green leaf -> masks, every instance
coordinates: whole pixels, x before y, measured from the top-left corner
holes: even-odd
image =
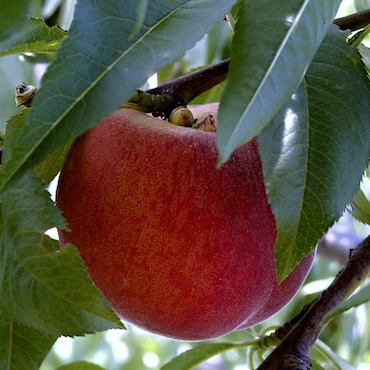
[[[251,345],[251,343],[205,343],[197,346],[185,352],[174,358],[159,369],[162,370],[188,370],[193,368],[197,365],[218,354],[231,349],[245,347]]]
[[[67,33],[58,26],[50,27],[46,25],[44,21],[40,18],[29,17],[25,26],[21,30],[5,40],[0,42],[0,56],[6,56],[4,55],[27,53],[56,53],[61,41],[66,37]]]
[[[359,221],[365,224],[370,225],[370,202],[361,189],[358,189],[357,193],[355,195],[350,203],[351,209],[348,209],[349,213]]]
[[[67,144],[56,150],[56,151],[49,155],[37,166],[35,170],[42,181],[46,185],[50,183],[61,169],[65,158],[72,143],[71,139]],[[31,108],[29,108],[21,111],[17,114],[11,117],[7,122],[6,132],[7,134],[7,146],[9,147],[9,151],[13,149],[17,138],[22,130],[26,122],[27,117],[31,110]]]
[[[370,127],[368,123],[368,117],[370,110],[370,87],[367,75],[359,54],[345,42],[346,34],[333,26],[318,52],[303,81],[292,98],[258,137],[269,201],[275,215],[278,231],[277,242],[275,248],[279,281],[283,279],[301,259],[305,255],[314,248],[317,242],[327,230],[341,215],[357,190],[370,155]]]
[[[148,6],[148,0],[137,0],[136,3],[136,21],[131,37],[134,37],[140,30],[144,23],[147,14]]]
[[[370,71],[370,49],[363,44],[360,44],[358,48],[358,50],[362,57],[363,62],[365,65],[368,72]]]
[[[82,362],[77,362],[67,365],[60,367],[56,370],[104,370],[103,368],[95,364],[87,362],[81,361]]]
[[[33,103],[33,109],[29,117],[28,122],[14,150],[11,160],[3,166],[0,181],[0,189],[21,169],[32,167],[71,139],[97,124],[100,120],[115,110],[132,95],[136,88],[143,84],[150,75],[181,56],[220,21],[235,2],[229,0],[153,1],[148,2],[147,16],[136,37],[131,37],[136,21],[136,2],[125,2],[114,0],[96,2],[92,0],[77,2],[74,20],[68,34],[57,54],[57,58],[49,67],[42,81],[42,86]]]
[[[370,0],[354,0],[354,4],[357,12],[361,11],[368,10],[370,7]]]
[[[31,108],[27,108],[20,111],[13,116],[8,119],[7,122],[6,133],[7,131],[7,150],[11,151],[14,147],[17,138],[25,123],[27,117],[31,110]]]
[[[356,368],[341,357],[333,351],[333,350],[320,340],[317,340],[315,343],[311,352],[311,359],[313,363],[312,369],[315,370],[355,370]]]
[[[273,0],[244,0],[239,15],[232,47],[231,60],[228,76],[220,105],[217,142],[219,150],[219,164],[226,162],[234,150],[239,146],[249,141],[265,127],[289,99],[299,84],[326,34],[340,4],[341,0],[289,0],[277,2]]]
[[[45,334],[31,328],[16,324],[12,321],[0,321],[0,369],[17,370],[37,370],[45,357],[53,345],[57,337]]]
[[[3,221],[3,230],[0,241],[0,316],[7,320],[31,327],[53,336],[66,335],[80,335],[110,328],[123,328],[123,326],[108,306],[101,293],[95,288],[86,272],[85,268],[76,248],[70,245],[59,251],[58,242],[44,235],[44,231],[54,226],[64,227],[64,222],[61,215],[50,199],[48,194],[32,170],[23,174],[14,184],[12,188],[4,192],[2,209]]]
[[[23,0],[11,1],[1,0],[0,25],[0,40],[4,40],[6,38],[11,36],[15,32],[23,27],[25,21],[29,6],[30,0]]]

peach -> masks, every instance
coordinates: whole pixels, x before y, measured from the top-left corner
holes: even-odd
[[[276,236],[275,220],[266,197],[261,165],[256,139],[237,149],[228,162],[219,169],[216,165],[218,155],[215,140],[216,133],[174,125],[132,109],[121,109],[75,140],[62,169],[57,192],[57,203],[63,212],[70,230],[59,230],[61,247],[71,242],[77,247],[93,281],[102,292],[112,307],[123,320],[157,334],[176,339],[194,341],[206,340],[224,335],[259,317],[271,316],[279,306],[279,302],[288,303],[300,288],[310,269],[313,255],[296,267],[297,273],[288,277],[282,294],[276,294],[277,287],[274,259],[274,247]],[[192,108],[194,117],[217,111],[217,105]],[[272,294],[280,301],[270,304]],[[260,313],[269,307],[267,315]]]

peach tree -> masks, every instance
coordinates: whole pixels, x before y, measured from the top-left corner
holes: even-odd
[[[370,87],[368,78],[369,52],[363,42],[369,31],[370,17],[367,9],[344,18],[334,19],[342,0],[172,0],[106,0],[80,0],[75,7],[73,21],[67,31],[40,18],[29,16],[32,2],[18,1],[3,6],[0,16],[0,56],[15,54],[22,55],[31,62],[48,61],[48,67],[37,89],[20,81],[17,90],[17,104],[27,106],[7,120],[6,131],[2,135],[2,156],[0,178],[1,219],[0,260],[0,367],[6,369],[37,369],[59,336],[78,336],[124,326],[92,283],[76,248],[70,245],[61,250],[57,241],[44,233],[54,227],[63,228],[66,222],[45,189],[59,172],[72,141],[128,102],[166,119],[175,107],[193,102],[204,103],[219,101],[217,140],[219,166],[226,163],[236,149],[257,137],[267,195],[277,226],[275,257],[278,282],[282,282],[305,255],[310,253],[325,233],[341,216],[350,203],[353,216],[369,224],[370,204],[359,187],[370,157]],[[323,358],[339,368],[353,368],[317,339],[328,321],[351,307],[366,302],[370,297],[366,287],[347,300],[370,272],[370,242],[366,238],[351,254],[347,264],[326,291],[270,336],[245,342],[209,342],[196,346],[163,366],[165,370],[189,369],[219,353],[241,347],[266,350],[266,356],[258,365],[260,369],[323,368]],[[230,49],[226,59],[216,56],[195,72],[167,80],[155,88],[145,88],[146,81],[155,73],[159,75],[176,61],[180,63],[184,53],[223,22],[230,24]],[[96,364],[68,364],[62,369],[97,369]]]

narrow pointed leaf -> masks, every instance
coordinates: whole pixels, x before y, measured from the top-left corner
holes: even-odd
[[[311,352],[311,359],[313,364],[312,369],[315,370],[325,370],[329,369],[336,370],[355,370],[356,368],[336,353],[328,346],[323,342],[321,340],[317,340]]]
[[[56,340],[56,336],[51,336],[40,332],[32,328],[19,325],[11,321],[0,321],[0,369],[17,370],[21,370],[25,369],[30,370],[37,370]]]
[[[140,30],[144,23],[147,14],[148,6],[148,1],[150,0],[139,0],[137,1],[136,2],[136,21],[131,37],[134,37]]]
[[[66,31],[57,26],[51,27],[47,26],[41,18],[29,17],[25,25],[21,30],[10,37],[0,42],[0,56],[10,55],[10,54],[33,53],[55,53],[59,47],[60,43],[67,35]]]
[[[44,235],[44,231],[54,226],[64,227],[64,222],[58,210],[53,204],[41,183],[31,169],[22,175],[12,188],[4,192],[2,212],[3,218],[3,228],[0,241],[0,316],[9,321],[28,326],[53,336],[66,335],[80,335],[110,328],[124,328],[107,304],[103,296],[93,285],[86,272],[77,250],[72,246],[68,246],[60,251],[58,242]]]
[[[366,285],[362,287],[347,300],[343,302],[342,302],[332,310],[324,317],[323,322],[327,322],[329,321],[336,316],[341,314],[351,309],[352,308],[357,307],[361,305],[370,301],[370,285]]]
[[[219,113],[218,138],[219,162],[223,164],[237,147],[249,141],[265,127],[289,99],[296,89],[319,47],[341,2],[340,0],[330,0],[326,1],[316,0],[243,0],[236,27],[232,50],[230,67],[227,80],[221,102]]]
[[[60,367],[56,370],[105,370],[100,366],[89,362],[81,361],[79,362],[77,362]]]
[[[364,192],[360,188],[354,197],[351,202],[351,207],[349,211],[352,215],[354,217],[361,222],[365,224],[370,225],[370,203],[369,199],[365,196]]]
[[[249,343],[207,343],[195,347],[185,352],[174,358],[170,361],[160,368],[160,370],[188,370],[193,369],[197,365],[218,354],[231,349],[236,348],[245,347],[251,344]]]
[[[275,249],[279,281],[283,279],[304,256],[313,249],[318,241],[331,225],[340,217],[357,190],[370,154],[370,126],[367,121],[370,110],[370,85],[360,54],[345,42],[346,34],[333,26],[325,39],[300,86],[290,100],[258,137],[268,196],[277,223],[278,233]]]
[[[23,167],[33,167],[47,155],[63,145],[70,138],[80,134],[117,109],[153,73],[181,56],[220,21],[235,1],[216,0],[192,1],[179,0],[173,1],[153,0],[148,3],[147,16],[140,29],[133,38],[132,33],[136,23],[136,6],[134,1],[127,2],[112,0],[98,2],[91,0],[77,2],[75,17],[66,39],[57,53],[57,57],[44,76],[40,92],[36,95],[28,122],[13,152],[12,158],[3,168],[0,179],[0,189]]]

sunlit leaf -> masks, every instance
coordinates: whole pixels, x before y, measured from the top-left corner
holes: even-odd
[[[329,347],[326,344],[319,340],[317,340],[315,344],[311,353],[311,359],[313,363],[312,369],[315,370],[355,370],[356,368],[341,357],[337,354]]]
[[[3,166],[0,181],[1,188],[23,167],[32,167],[67,142],[68,139],[81,133],[115,110],[132,95],[136,88],[143,84],[154,72],[180,57],[201,38],[219,22],[223,20],[224,15],[231,7],[235,1],[216,0],[192,1],[179,0],[168,2],[154,0],[149,2],[145,21],[135,37],[131,37],[136,21],[136,2],[125,2],[113,0],[97,2],[90,0],[77,2],[75,17],[66,39],[58,51],[56,59],[44,76],[41,89],[34,99],[33,108],[26,126],[14,150],[11,160]]]
[[[66,37],[66,32],[57,26],[51,27],[47,26],[43,19],[30,17],[26,20],[28,21],[26,24],[21,30],[5,40],[0,42],[0,56],[25,53],[55,53],[59,46],[61,41]]]
[[[270,0],[244,0],[239,15],[232,47],[230,68],[220,106],[218,132],[219,163],[224,163],[237,147],[249,141],[265,127],[289,99],[298,86],[320,45],[341,2],[340,0],[286,0],[282,1]]]
[[[370,84],[359,54],[345,42],[346,34],[333,26],[319,50],[302,83],[292,98],[259,136],[259,144],[268,195],[278,228],[278,235],[275,249],[278,273],[280,279],[287,275],[303,256],[313,249],[318,241],[331,225],[340,217],[357,190],[370,155],[370,127],[368,123],[368,116],[370,109]]]
[[[365,286],[361,288],[347,300],[343,302],[337,306],[326,315],[323,320],[327,321],[338,315],[343,313],[348,310],[352,308],[357,307],[361,305],[370,301],[370,285],[365,285]]]
[[[137,0],[136,3],[136,21],[131,37],[134,37],[140,30],[140,29],[143,25],[147,14],[148,6],[148,1],[150,0]]]
[[[197,365],[218,354],[231,349],[236,348],[245,347],[249,345],[248,343],[209,343],[205,344],[199,345],[185,352],[174,358],[170,361],[160,368],[160,370],[186,370],[193,369]]]
[[[359,188],[356,194],[353,198],[350,205],[351,208],[347,210],[352,214],[353,218],[354,217],[361,222],[365,224],[370,225],[370,203],[369,199],[365,196],[364,192],[360,189]]]
[[[370,69],[370,49],[364,45],[362,44],[360,44],[358,49],[362,57],[363,62],[365,65],[369,73]]]
[[[60,367],[56,370],[105,370],[100,366],[89,362],[85,362],[81,361],[82,362],[77,362],[67,365]]]

